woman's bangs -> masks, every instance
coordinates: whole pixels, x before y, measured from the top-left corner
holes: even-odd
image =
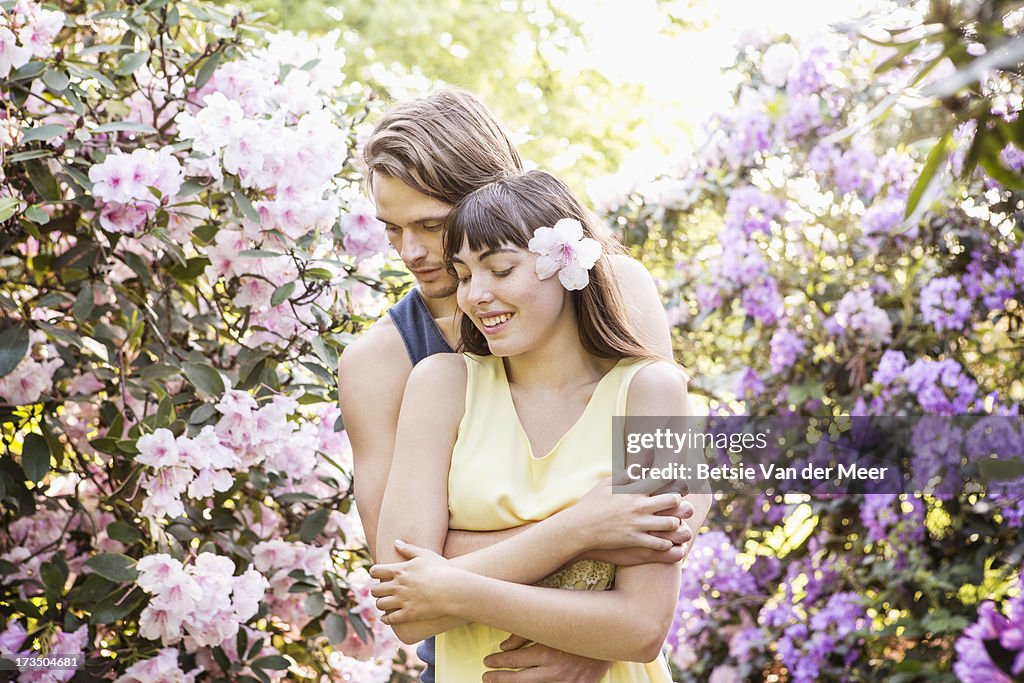
[[[502,206],[497,197],[487,197],[499,201],[489,202],[482,201],[472,195],[461,204],[457,206],[450,217],[445,236],[445,253],[448,260],[468,244],[470,251],[477,252],[511,245],[521,248],[526,248],[528,243],[528,229],[511,206]]]

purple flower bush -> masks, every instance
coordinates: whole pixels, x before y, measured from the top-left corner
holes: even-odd
[[[1019,598],[997,608],[990,602],[1019,592],[1024,483],[1016,472],[969,490],[955,484],[963,463],[1024,441],[1019,430],[1024,371],[1019,341],[1024,324],[1024,237],[1018,219],[1024,188],[1020,159],[1020,84],[986,75],[975,92],[963,88],[931,108],[892,106],[910,87],[945,92],[950,71],[930,35],[943,35],[933,15],[933,26],[901,37],[896,33],[833,34],[743,47],[729,77],[738,83],[732,107],[708,121],[703,143],[676,175],[652,180],[686,188],[687,202],[661,205],[656,195],[635,191],[610,217],[632,235],[647,236],[638,251],[663,277],[666,294],[689,312],[676,317],[677,350],[696,374],[711,413],[759,416],[920,416],[910,436],[910,494],[722,495],[687,564],[671,645],[679,679],[827,681],[858,680],[1020,680]],[[979,92],[992,112],[964,125],[961,118],[934,132],[945,113]],[[904,144],[931,134],[932,148]],[[972,415],[968,427],[952,420]]]

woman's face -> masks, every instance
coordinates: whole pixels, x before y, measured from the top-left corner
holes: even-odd
[[[541,281],[536,274],[536,255],[524,249],[511,245],[475,252],[469,251],[468,243],[451,259],[457,278],[457,301],[460,308],[484,335],[492,354],[503,357],[513,356],[535,349],[541,343],[551,338],[559,325],[575,325],[570,297],[556,277]]]

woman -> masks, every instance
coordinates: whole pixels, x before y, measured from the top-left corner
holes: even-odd
[[[510,634],[587,657],[615,661],[603,681],[671,681],[666,665],[659,655],[673,616],[679,581],[679,565],[654,564],[620,567],[585,561],[574,564],[538,586],[525,586],[476,575],[455,567],[438,555],[449,528],[481,531],[509,528],[545,519],[570,506],[612,472],[612,415],[681,415],[686,413],[686,379],[678,367],[658,360],[629,332],[618,293],[586,210],[560,181],[543,172],[530,172],[494,182],[470,194],[451,212],[445,236],[445,252],[457,277],[464,355],[442,354],[424,360],[412,372],[403,402],[393,464],[381,513],[377,552],[383,562],[371,572],[383,582],[373,590],[387,621],[406,643],[437,634],[437,679],[447,683],[478,682],[487,670],[482,661]]]

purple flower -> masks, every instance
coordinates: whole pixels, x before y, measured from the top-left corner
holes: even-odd
[[[771,133],[772,127],[772,121],[766,114],[759,112],[744,112],[731,123],[732,131],[727,143],[726,153],[729,160],[733,166],[739,166],[747,160],[754,154],[768,151],[771,147],[772,141]]]
[[[770,341],[770,354],[769,361],[772,372],[778,373],[792,366],[796,361],[806,350],[806,345],[801,337],[787,328],[781,327],[775,330]]]
[[[950,359],[939,361],[920,359],[907,367],[903,374],[910,392],[915,394],[922,409],[931,414],[940,415],[957,415],[966,413],[977,394],[977,382],[962,373],[962,367],[955,361]]]
[[[938,331],[949,330],[962,332],[971,312],[971,301],[963,296],[961,284],[954,276],[932,279],[921,291],[920,304],[922,316],[925,321],[933,324]]]
[[[787,137],[791,139],[798,140],[813,132],[825,122],[821,110],[821,99],[816,95],[809,96],[800,96],[791,98],[785,115],[782,120],[781,125]]]
[[[879,364],[872,377],[872,381],[879,384],[884,387],[892,385],[897,379],[901,377],[907,366],[908,361],[903,352],[891,349],[885,351],[880,359]]]
[[[1000,154],[1000,160],[1005,168],[1011,171],[1021,171],[1024,167],[1024,152],[1011,143],[1004,148]]]
[[[865,239],[873,248],[877,249],[880,242],[892,234],[893,229],[897,227],[903,221],[906,203],[901,199],[887,198],[877,202],[866,210],[861,221],[862,233]],[[916,226],[904,233],[901,233],[900,237],[911,240],[916,239],[918,231]]]
[[[773,325],[779,320],[784,311],[782,298],[778,291],[776,280],[769,276],[765,276],[744,290],[742,298],[742,305],[748,314],[765,325]]]
[[[961,681],[968,683],[1012,683],[1012,679],[992,661],[985,646],[985,641],[998,640],[1001,647],[1015,653],[1011,674],[1015,676],[1024,671],[1024,598],[1020,595],[1009,602],[1008,617],[999,612],[994,603],[990,601],[983,602],[978,609],[978,621],[967,628],[954,645],[959,659],[954,665],[954,671]]]
[[[897,522],[897,515],[893,505],[894,501],[898,501],[898,494],[874,494],[865,496],[860,512],[860,517],[867,530],[866,538],[867,542],[877,542],[886,538],[891,528]]]
[[[784,209],[784,205],[781,201],[753,186],[745,186],[732,191],[727,203],[725,218],[725,225],[732,230],[742,230],[747,236],[759,231],[766,233],[770,231],[772,220],[779,217]]]
[[[741,373],[738,379],[735,387],[735,391],[737,398],[746,398],[750,396],[758,396],[765,391],[765,385],[761,378],[753,368],[747,367]]]
[[[835,316],[835,322],[847,332],[852,338],[869,346],[879,345],[890,341],[892,328],[888,315],[884,310],[876,306],[870,291],[866,289],[847,292],[839,302]]]
[[[808,156],[807,163],[809,168],[816,173],[823,174],[831,172],[833,168],[841,162],[842,154],[838,147],[830,143],[826,143],[822,142],[817,144],[811,151]]]
[[[789,71],[787,83],[787,93],[791,96],[806,95],[819,92],[824,89],[828,82],[830,73],[836,70],[837,65],[835,60],[824,47],[817,47],[810,50],[804,59]]]
[[[761,252],[757,245],[746,238],[742,232],[726,228],[721,231],[719,239],[723,249],[721,260],[718,266],[719,274],[736,285],[745,285],[751,283],[767,270],[767,265]]]
[[[703,310],[712,309],[720,306],[722,302],[720,289],[714,286],[707,284],[701,284],[696,286],[695,295],[699,307]]]
[[[863,147],[854,147],[843,153],[841,160],[833,169],[833,181],[840,192],[845,193],[860,190],[868,197],[874,196],[881,183],[877,178],[872,176],[877,164],[877,159],[872,151]]]
[[[1000,263],[990,270],[986,269],[989,254],[978,253],[967,266],[966,273],[962,280],[962,284],[967,295],[974,300],[980,299],[988,311],[1003,310],[1008,300],[1014,296],[1013,275],[1009,266],[1004,263]]]

